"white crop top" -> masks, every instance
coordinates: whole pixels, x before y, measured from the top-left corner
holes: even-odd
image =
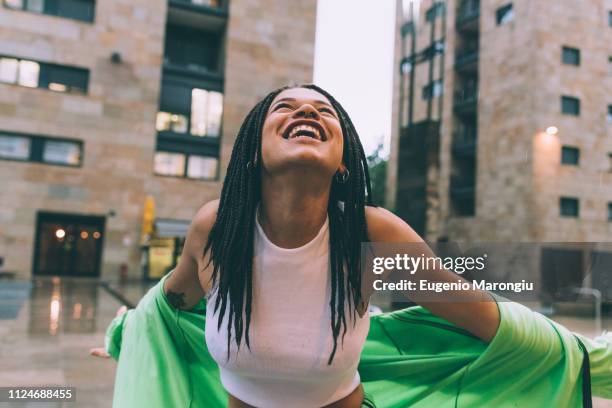
[[[341,399],[350,394],[361,383],[357,367],[370,325],[368,311],[362,318],[356,313],[357,322],[353,328],[352,313],[348,313],[348,301],[345,306],[347,330],[342,346],[342,327],[338,340],[336,352],[331,365],[327,363],[334,344],[330,318],[331,273],[329,259],[329,217],[313,240],[299,248],[287,249],[276,246],[266,236],[256,216],[255,247],[253,270],[253,302],[249,335],[251,350],[247,348],[243,337],[239,353],[237,350],[233,330],[230,345],[230,359],[227,363],[227,308],[221,327],[221,331],[217,331],[219,313],[213,313],[217,293],[214,288],[207,296],[205,336],[208,350],[219,366],[221,382],[228,392],[246,403],[259,408],[291,407],[300,408],[321,407]]]

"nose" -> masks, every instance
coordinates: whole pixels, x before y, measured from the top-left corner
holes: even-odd
[[[301,105],[299,109],[297,109],[294,113],[294,117],[299,118],[304,117],[302,118],[307,118],[309,117],[315,119],[319,119],[319,115],[318,111],[310,104],[306,103]]]

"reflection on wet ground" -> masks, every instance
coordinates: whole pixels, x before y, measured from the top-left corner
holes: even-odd
[[[115,368],[115,361],[89,357],[89,347],[103,346],[104,332],[120,303],[99,285],[97,281],[84,279],[39,278],[29,282],[0,281],[0,359],[2,366],[0,373],[0,383],[4,386],[31,386],[62,385],[76,387],[76,403],[38,403],[0,404],[0,406],[41,406],[57,407],[66,406],[111,407]]]
[[[90,357],[88,353],[90,347],[103,347],[105,329],[122,303],[135,304],[155,284],[138,282],[123,284],[109,284],[105,286],[94,280],[71,278],[38,278],[30,282],[0,280],[0,385],[5,386],[29,386],[62,385],[76,387],[77,402],[60,404],[26,403],[16,404],[0,403],[0,407],[24,407],[28,406],[43,407],[111,407],[115,368],[115,361]],[[558,315],[550,317],[573,331],[592,337],[599,335],[595,319],[591,317],[563,316]],[[601,322],[601,329],[612,331],[612,317],[606,315]],[[612,400],[596,400],[594,406],[601,408],[612,408]]]

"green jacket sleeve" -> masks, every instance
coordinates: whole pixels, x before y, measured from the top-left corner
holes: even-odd
[[[130,309],[120,316],[115,317],[111,322],[107,328],[104,342],[106,351],[113,359],[118,360],[121,348],[123,329],[130,314],[133,313],[133,309]]]
[[[612,398],[612,335],[601,336],[593,340],[574,334],[561,325],[519,304],[496,298],[501,318],[500,326],[492,341],[487,344],[464,330],[418,306],[383,314],[371,316],[371,327],[360,357],[359,371],[365,390],[374,398],[377,408],[433,407],[457,407],[507,406],[538,407],[547,406],[582,407],[582,374],[583,355],[575,336],[583,341],[590,357],[593,395]],[[136,308],[113,320],[106,333],[106,350],[118,361],[112,407],[226,407],[227,395],[220,382],[219,371],[206,346],[204,331],[205,325],[205,305],[203,301],[191,311],[178,311],[169,305],[162,288],[166,276],[144,296]]]
[[[593,339],[589,338],[579,334],[575,334],[583,343],[588,351],[590,363],[591,380],[592,394],[605,398],[612,399],[612,333],[605,333]]]

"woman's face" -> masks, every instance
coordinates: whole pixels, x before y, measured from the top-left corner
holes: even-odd
[[[331,177],[341,167],[343,152],[343,136],[338,115],[327,98],[323,95],[314,90],[306,88],[291,88],[283,91],[273,100],[264,123],[262,138],[262,155],[264,171],[271,174],[277,174],[299,168],[306,168],[313,171],[313,175],[318,173]]]

